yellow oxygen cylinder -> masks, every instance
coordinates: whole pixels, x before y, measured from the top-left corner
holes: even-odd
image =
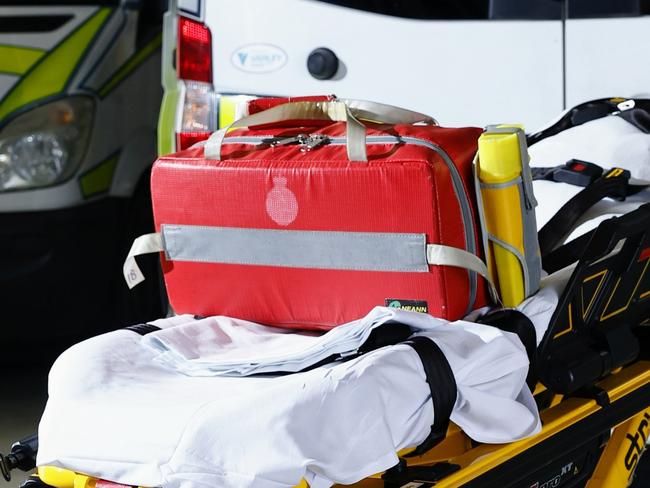
[[[536,203],[532,190],[532,183],[524,132],[520,126],[489,126],[478,140],[478,175],[482,205],[482,215],[484,231],[487,235],[487,247],[486,252],[492,279],[496,284],[502,303],[507,307],[514,307],[538,290],[541,272],[541,265],[534,209]]]

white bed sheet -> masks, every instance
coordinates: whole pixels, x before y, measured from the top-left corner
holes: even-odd
[[[38,464],[59,466],[130,485],[174,487],[291,487],[305,477],[321,488],[334,482],[351,483],[397,464],[397,450],[418,444],[428,435],[434,414],[420,358],[409,346],[399,345],[383,348],[347,362],[327,365],[307,372],[277,377],[188,377],[155,362],[155,352],[142,345],[141,337],[132,331],[123,330],[96,337],[75,346],[61,356],[50,373],[50,397],[39,428]],[[459,389],[451,419],[476,441],[502,443],[526,437],[540,431],[539,417],[530,392],[525,382],[528,366],[525,350],[516,336],[490,327],[467,322],[448,323],[422,314],[399,311],[399,321],[431,320],[429,331],[419,333],[434,338],[451,365]],[[191,318],[179,317],[179,324]]]

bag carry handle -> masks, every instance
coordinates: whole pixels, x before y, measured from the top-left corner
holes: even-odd
[[[347,105],[357,119],[366,121],[390,124],[413,124],[422,123],[426,125],[439,125],[436,119],[426,114],[383,103],[354,99],[336,99]]]
[[[221,159],[221,148],[227,133],[230,129],[241,127],[248,127],[292,120],[325,120],[341,122],[346,122],[347,141],[346,146],[349,161],[367,161],[366,148],[366,129],[359,119],[373,122],[414,124],[420,122],[431,125],[437,125],[435,119],[423,114],[378,103],[354,100],[342,101],[302,102],[293,102],[280,105],[242,118],[212,134],[206,142],[204,155],[208,159]]]

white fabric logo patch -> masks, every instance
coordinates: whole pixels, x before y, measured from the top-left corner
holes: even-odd
[[[266,196],[266,209],[267,213],[272,220],[279,225],[284,226],[291,224],[297,216],[298,212],[298,203],[295,195],[291,190],[286,187],[287,182],[287,178],[283,177],[273,177],[273,187]]]

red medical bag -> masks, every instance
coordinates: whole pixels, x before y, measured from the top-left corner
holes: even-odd
[[[375,306],[390,306],[419,311],[453,321],[487,302],[485,283],[468,256],[479,262],[481,243],[475,205],[472,165],[481,128],[441,128],[431,119],[416,113],[378,104],[322,98],[318,101],[256,102],[249,116],[214,134],[207,143],[158,159],[153,168],[151,182],[155,222],[164,247],[162,262],[169,300],[176,313],[230,316],[279,327],[324,330],[363,317]]]

